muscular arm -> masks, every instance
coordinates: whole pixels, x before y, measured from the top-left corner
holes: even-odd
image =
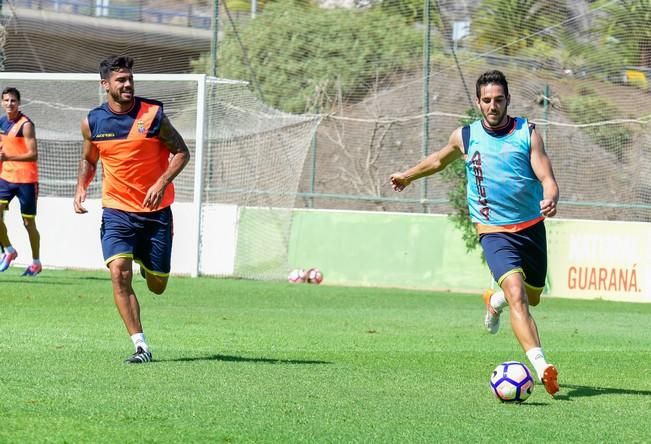
[[[99,156],[99,152],[95,146],[91,143],[91,133],[87,119],[84,119],[81,126],[81,131],[83,139],[82,149],[82,153],[78,168],[77,186],[74,201],[74,208],[75,212],[80,214],[88,212],[83,205],[87,195],[87,189],[95,175],[97,163]]]
[[[158,137],[172,154],[167,170],[162,175],[159,179],[148,191],[143,202],[144,207],[154,210],[158,208],[162,199],[165,189],[184,168],[189,161],[190,157],[189,149],[181,136],[165,115],[161,122],[160,132]]]
[[[463,152],[463,145],[461,133],[461,128],[457,128],[450,136],[447,144],[438,151],[431,154],[414,166],[403,172],[394,173],[390,177],[390,181],[395,191],[401,191],[412,182],[417,179],[437,173],[445,168],[453,161],[462,156]]]
[[[9,156],[4,153],[0,147],[0,161],[25,161],[23,162],[37,161],[38,156],[37,143],[35,135],[35,126],[29,121],[24,123],[22,130],[25,144],[27,148],[27,152],[26,153]]]
[[[534,128],[531,137],[531,162],[532,168],[535,174],[540,181],[543,187],[543,200],[540,202],[541,214],[546,217],[553,217],[557,211],[557,203],[559,199],[559,189],[552,168],[551,162],[544,149],[544,143],[542,139]]]

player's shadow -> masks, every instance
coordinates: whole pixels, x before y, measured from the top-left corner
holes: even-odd
[[[93,280],[110,281],[110,276],[98,277],[100,276],[91,276],[71,277],[59,276],[53,277],[52,275],[48,275],[47,270],[35,277],[29,276],[21,276],[14,274],[10,275],[8,279],[0,279],[1,284],[15,283],[13,284],[24,284],[38,286],[48,286],[55,285],[59,286],[66,285],[77,285],[80,280]]]
[[[263,358],[236,356],[230,355],[214,354],[214,355],[195,357],[182,357],[173,359],[155,360],[161,362],[183,362],[206,361],[240,362],[247,363],[281,364],[298,365],[311,365],[332,364],[332,362],[317,360],[293,360],[283,359]]]
[[[564,400],[570,400],[573,398],[587,397],[614,394],[623,395],[648,396],[651,396],[651,391],[647,390],[626,389],[609,387],[598,387],[577,385],[563,384],[560,389],[570,389],[566,392],[555,396],[555,399]]]
[[[0,281],[3,285],[6,284],[23,284],[35,286],[68,285],[73,285],[73,282],[63,282],[59,280],[53,280],[45,279],[38,277],[29,277],[19,277],[15,279],[1,279]]]

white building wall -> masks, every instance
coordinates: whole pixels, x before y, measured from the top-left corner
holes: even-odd
[[[85,202],[88,213],[81,215],[74,212],[72,198],[41,197],[38,202],[37,226],[41,235],[41,260],[45,268],[105,269],[99,235],[101,219],[101,203],[99,199],[91,199]],[[237,214],[237,207],[233,205],[212,205],[204,208],[202,225],[204,234],[200,260],[202,274],[232,275],[234,268]],[[172,274],[192,274],[193,270],[195,248],[192,246],[195,214],[192,203],[175,203],[172,207],[174,218],[174,243],[172,257]],[[16,266],[26,267],[32,260],[27,234],[23,226],[18,200],[14,199],[5,215],[5,221],[12,244],[18,251],[19,255],[15,262]]]

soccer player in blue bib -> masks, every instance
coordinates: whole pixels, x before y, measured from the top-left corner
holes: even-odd
[[[507,110],[510,100],[507,80],[502,72],[496,70],[483,73],[476,82],[477,105],[483,117],[471,124],[457,129],[452,133],[446,146],[430,155],[411,168],[391,175],[390,180],[394,191],[401,191],[414,180],[439,172],[457,158],[464,157],[467,177],[467,200],[470,216],[476,226],[487,263],[501,290],[494,292],[487,290],[483,295],[486,306],[485,326],[490,333],[497,334],[501,310],[508,305],[511,311],[511,324],[514,333],[548,393],[555,395],[559,389],[557,368],[546,361],[541,345],[536,323],[528,307],[538,305],[545,283],[547,267],[547,251],[544,218],[556,215],[559,191],[550,160],[545,152],[543,142],[534,125],[523,118],[509,116]]]

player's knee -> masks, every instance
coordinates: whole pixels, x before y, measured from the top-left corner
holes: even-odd
[[[509,303],[509,309],[511,313],[516,313],[524,314],[528,312],[528,308],[529,304],[527,303],[526,299],[522,298],[514,298],[514,300],[513,301]]]
[[[147,281],[148,289],[153,293],[159,295],[163,294],[165,292],[167,284],[167,278],[148,277]]]
[[[121,259],[117,259],[109,264],[109,268],[112,282],[119,284],[124,284],[131,281],[132,277],[132,273],[130,269],[121,263],[117,263]]]
[[[522,286],[518,285],[512,285],[503,287],[504,292],[510,308],[510,312],[517,314],[524,314],[528,312],[528,300],[527,295],[525,290]]]
[[[117,268],[113,268],[109,271],[111,271],[111,280],[114,282],[119,283],[123,283],[128,281],[129,277],[127,270],[125,270]]]
[[[149,290],[153,293],[157,295],[159,295],[163,294],[166,288],[166,286],[154,285],[148,285]]]
[[[23,218],[23,224],[27,231],[36,231],[36,223],[34,218]]]
[[[527,294],[530,306],[535,306],[539,305],[541,298],[540,299],[541,292],[539,291],[528,291]]]

